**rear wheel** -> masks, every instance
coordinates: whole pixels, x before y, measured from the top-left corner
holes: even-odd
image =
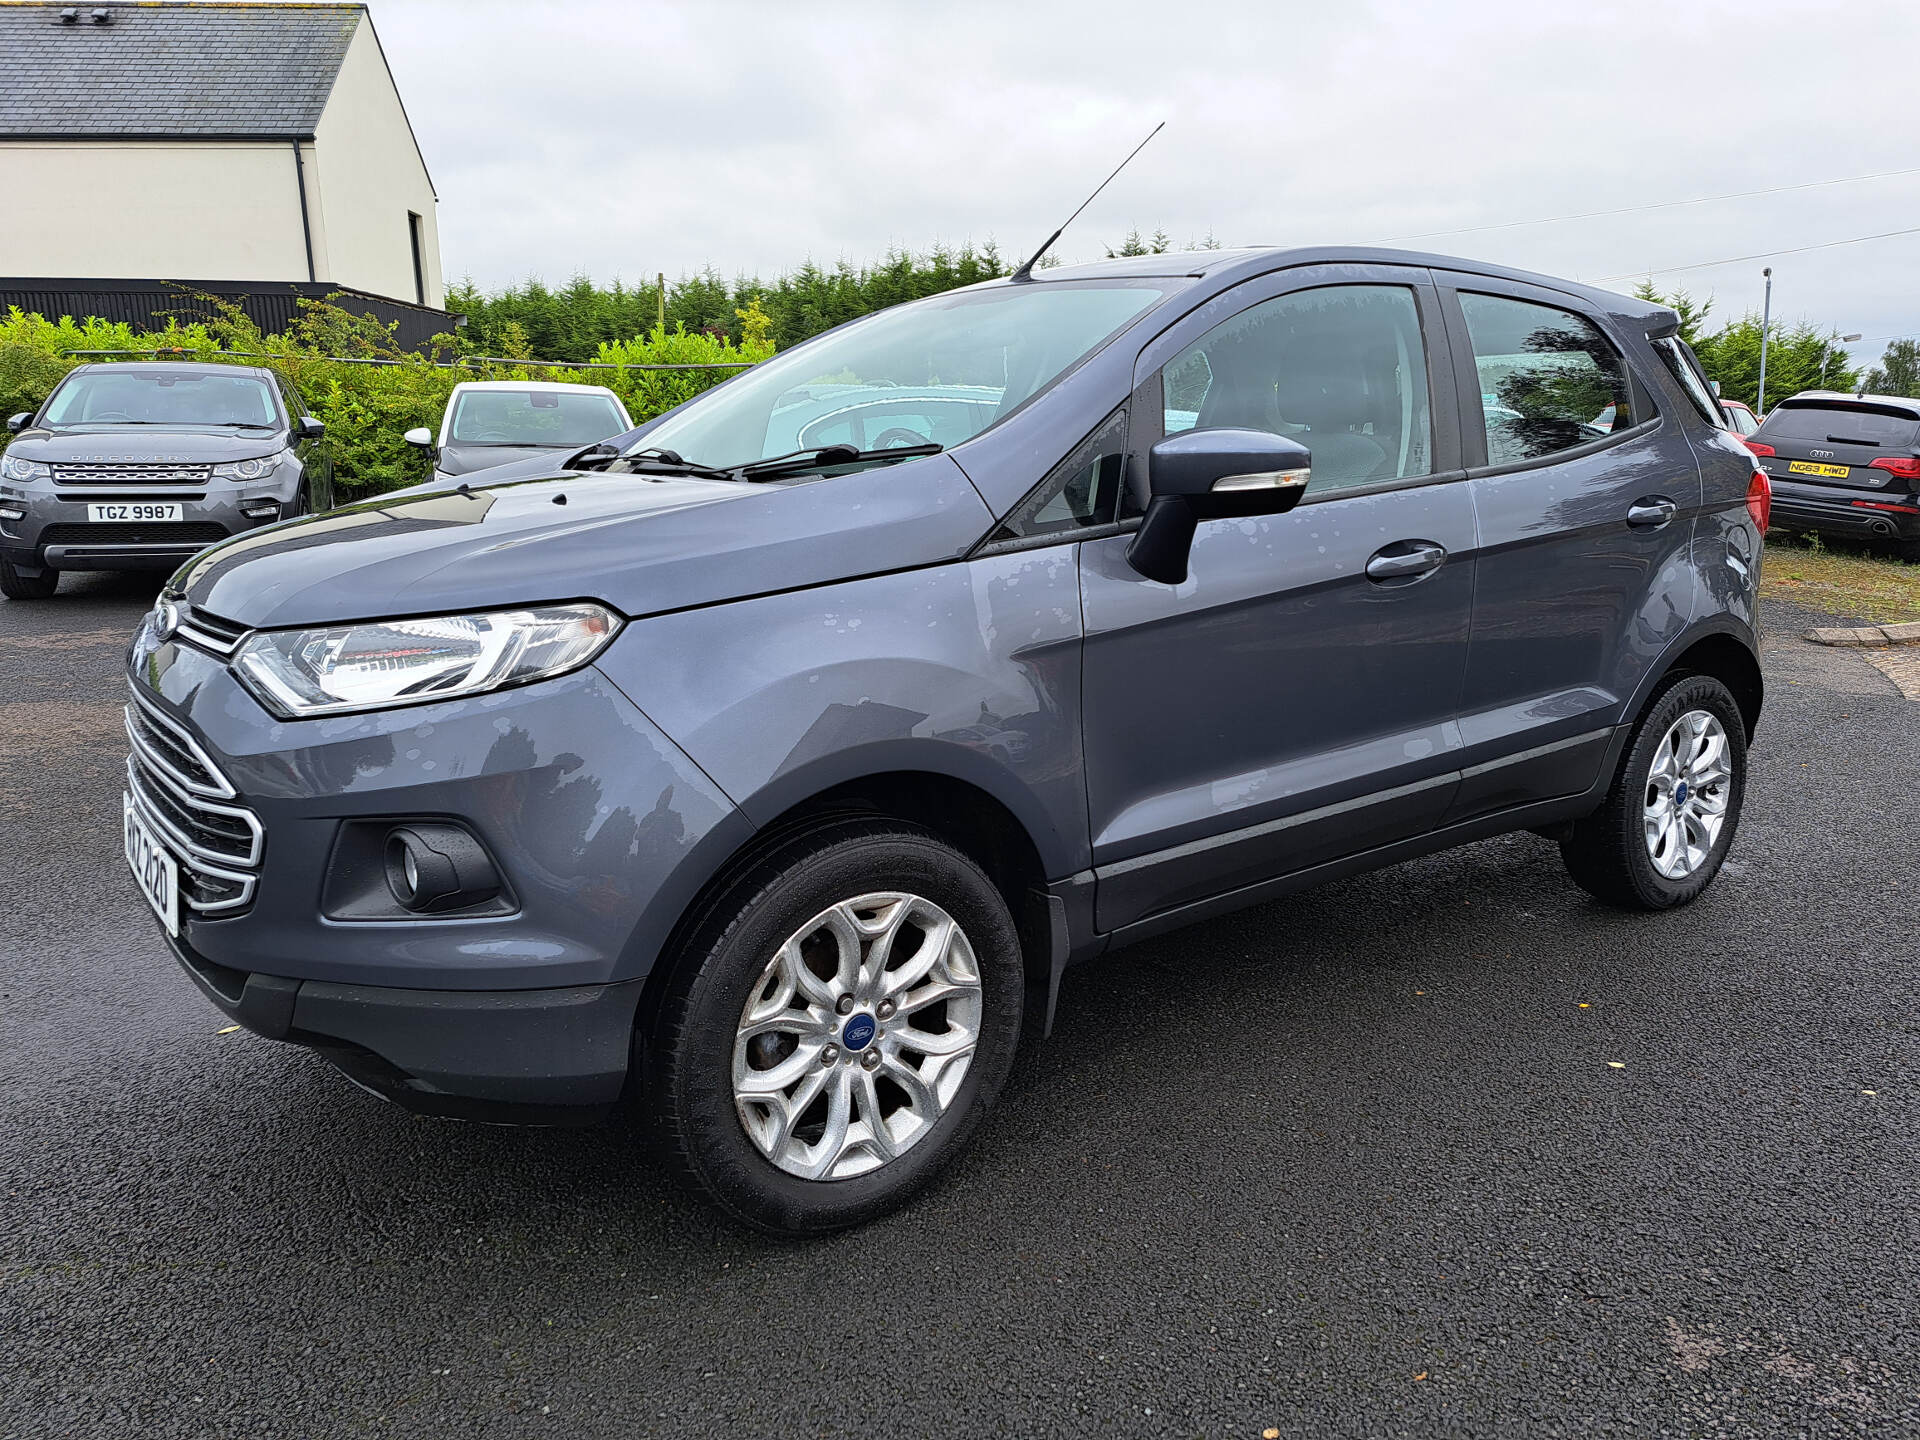
[[[1747,762],[1744,722],[1730,691],[1712,676],[1675,676],[1655,695],[1623,757],[1606,801],[1596,813],[1575,823],[1560,844],[1565,865],[1575,882],[1599,900],[1628,909],[1659,910],[1688,903],[1704,891],[1717,873],[1736,833],[1744,796]]]
[[[770,1231],[808,1234],[860,1223],[901,1204],[964,1148],[1007,1077],[1021,1024],[1023,968],[1017,932],[1002,895],[973,861],[929,833],[896,821],[853,821],[796,837],[737,878],[710,906],[661,1005],[646,1055],[646,1089],[656,1133],[684,1181],[740,1221]]]
[[[30,576],[22,573],[6,560],[0,558],[0,594],[11,600],[33,600],[50,598],[56,592],[60,571],[44,566],[37,575]]]

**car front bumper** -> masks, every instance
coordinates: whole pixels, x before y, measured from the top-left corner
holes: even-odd
[[[218,482],[221,488],[200,492],[143,494],[124,489],[91,494],[83,486],[55,486],[50,482],[8,483],[3,504],[26,513],[21,520],[0,520],[0,554],[19,569],[94,570],[173,569],[203,549],[235,534],[280,520],[291,511],[298,486],[298,476],[248,485]],[[179,521],[129,522],[96,522],[90,519],[90,505],[100,503],[178,504],[182,509]]]
[[[260,1036],[313,1048],[365,1089],[417,1113],[510,1123],[585,1125],[603,1117],[619,1100],[628,1074],[635,1014],[642,982],[511,991],[449,991],[350,985],[245,972],[216,964],[177,940],[170,942],[175,958],[202,993],[227,1016]]]
[[[590,1119],[620,1095],[642,983],[714,864],[753,829],[724,795],[596,669],[459,701],[286,723],[266,714],[218,657],[181,638],[160,641],[143,625],[129,657],[136,715],[170,724],[235,793],[208,803],[167,782],[145,740],[130,771],[137,809],[153,830],[156,805],[176,822],[161,838],[183,877],[172,951],[205,995],[250,1030],[317,1049],[363,1085],[414,1110],[479,1118],[551,1121]],[[458,822],[483,845],[504,881],[507,905],[463,914],[370,913],[338,900],[357,872],[352,836],[425,822]],[[253,855],[210,867],[180,845],[182,814],[195,808],[251,817]],[[223,869],[244,888],[208,909],[188,880]]]

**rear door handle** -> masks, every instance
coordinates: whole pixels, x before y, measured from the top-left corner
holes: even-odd
[[[1417,579],[1438,569],[1449,558],[1446,549],[1432,541],[1398,541],[1376,552],[1366,563],[1366,573],[1369,579],[1378,582]]]
[[[1654,496],[1637,500],[1627,511],[1627,523],[1634,528],[1658,528],[1670,522],[1678,514],[1678,505],[1666,497]]]

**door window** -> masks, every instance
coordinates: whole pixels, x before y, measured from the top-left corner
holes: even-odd
[[[1600,439],[1638,424],[1624,360],[1598,328],[1585,318],[1559,308],[1496,296],[1463,292],[1458,296],[1467,322],[1478,375],[1478,392],[1485,421],[1488,465],[1499,466],[1535,460]]]
[[[1163,426],[1168,435],[1187,429],[1242,428],[1261,430],[1295,439],[1312,454],[1309,494],[1430,474],[1432,445],[1429,390],[1418,310],[1410,288],[1365,284],[1300,291],[1263,302],[1220,324],[1162,368]]]

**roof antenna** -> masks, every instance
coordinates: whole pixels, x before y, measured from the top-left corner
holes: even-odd
[[[1032,270],[1036,264],[1056,242],[1072,222],[1164,127],[1166,122],[1162,120],[1121,163],[1042,245],[1034,254],[1014,271],[1009,278],[1011,282],[1023,282],[1032,280]]]

